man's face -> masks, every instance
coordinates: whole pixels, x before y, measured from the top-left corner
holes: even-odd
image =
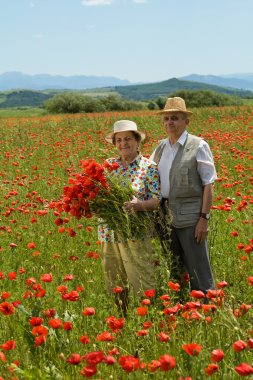
[[[187,126],[189,122],[189,121],[186,115],[179,112],[170,112],[172,113],[164,114],[163,119],[164,126],[168,134],[173,136],[178,137],[183,133]]]

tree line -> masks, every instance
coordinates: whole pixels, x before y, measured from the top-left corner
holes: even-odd
[[[99,98],[84,95],[80,93],[70,93],[70,92],[58,94],[46,101],[43,106],[49,113],[89,113],[113,111],[125,111],[146,109],[153,110],[158,110],[163,108],[168,97],[178,96],[184,98],[188,108],[192,108],[216,106],[241,105],[243,104],[243,100],[239,97],[207,90],[199,90],[195,91],[191,90],[181,90],[170,94],[166,97],[160,96],[147,102],[130,100],[117,95],[110,95],[103,97],[97,97]]]

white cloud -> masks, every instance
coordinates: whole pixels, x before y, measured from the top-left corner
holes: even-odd
[[[113,3],[113,0],[82,0],[81,3],[82,5],[87,6],[92,6],[105,5],[109,5]]]

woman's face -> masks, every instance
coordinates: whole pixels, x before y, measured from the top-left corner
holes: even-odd
[[[127,131],[123,132],[119,132],[115,134],[115,145],[118,151],[119,155],[123,158],[133,159],[137,156],[138,152],[137,152],[139,144],[134,135],[131,131]]]

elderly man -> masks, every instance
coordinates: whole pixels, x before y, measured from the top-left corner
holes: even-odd
[[[163,110],[159,111],[163,117],[163,121],[168,137],[160,142],[150,158],[157,163],[160,176],[162,199],[161,206],[165,214],[170,213],[172,217],[172,222],[170,238],[166,243],[173,256],[178,258],[189,275],[191,290],[200,290],[206,293],[209,289],[214,289],[214,282],[208,256],[207,240],[209,218],[212,201],[212,190],[214,181],[217,177],[212,155],[209,146],[205,140],[190,134],[186,131],[192,113],[186,109],[185,100],[179,97],[168,98]]]

